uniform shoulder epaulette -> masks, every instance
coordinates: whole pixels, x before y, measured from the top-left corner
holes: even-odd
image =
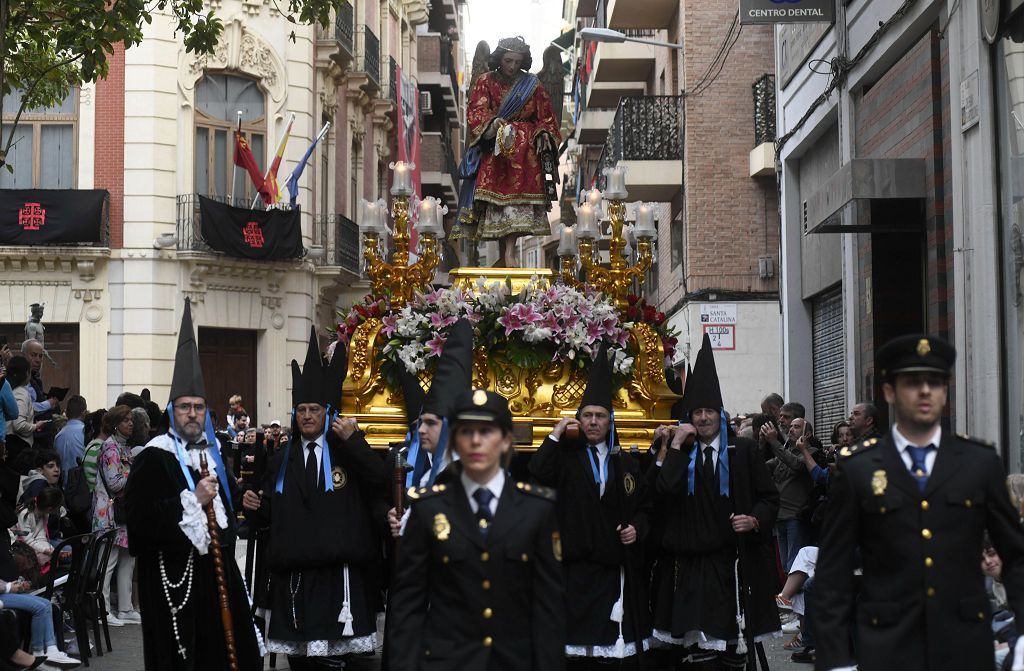
[[[979,445],[988,448],[995,448],[995,442],[990,441],[958,432],[955,435],[961,440]]]
[[[519,490],[532,495],[552,501],[556,501],[556,493],[555,489],[529,483],[517,482],[515,487]]]
[[[853,456],[856,454],[868,451],[874,447],[879,443],[879,439],[875,437],[858,442],[851,446],[845,446],[839,450],[839,456],[845,459]]]
[[[406,493],[406,497],[410,500],[416,501],[432,497],[444,492],[448,488],[443,484],[436,484],[431,486],[417,487],[410,487]]]

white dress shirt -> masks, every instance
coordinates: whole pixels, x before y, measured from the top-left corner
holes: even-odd
[[[934,432],[931,437],[919,445],[910,442],[899,430],[898,425],[894,425],[893,430],[893,438],[895,446],[909,472],[913,469],[913,460],[907,448],[911,446],[918,447],[925,447],[931,444],[935,449],[927,454],[925,461],[926,470],[928,474],[932,473],[937,456],[937,452],[941,439],[941,425],[936,425]]]
[[[709,444],[712,449],[712,460],[713,464],[717,469],[718,458],[719,460],[720,444],[721,433],[720,433],[708,444],[698,437],[697,443],[700,454],[699,459],[699,465],[703,467],[703,462],[705,449]]]
[[[302,456],[303,465],[305,464],[308,457],[308,445],[311,443],[316,443],[316,447],[314,448],[314,452],[316,459],[318,474],[322,469],[322,448],[319,442],[319,439],[309,440],[302,438],[302,445],[303,449]]]
[[[492,516],[496,513],[498,502],[505,484],[505,474],[503,470],[499,469],[496,475],[485,484],[480,484],[468,477],[464,471],[460,475],[461,481],[469,502],[470,507],[474,515],[478,512],[479,505],[474,497],[475,492],[481,488],[487,488],[493,495],[489,505]]]

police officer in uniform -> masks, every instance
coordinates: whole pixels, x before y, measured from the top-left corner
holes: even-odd
[[[480,389],[459,394],[451,412],[452,445],[459,457],[451,483],[411,490],[412,512],[402,537],[401,559],[391,597],[390,629],[387,643],[391,671],[426,669],[469,671],[549,671],[564,668],[565,625],[560,546],[553,491],[542,487],[513,482],[502,469],[502,460],[513,445],[512,418],[505,397]]]
[[[956,350],[936,336],[910,335],[893,339],[879,350],[876,361],[886,399],[895,409],[895,423],[889,433],[842,449],[820,548],[811,614],[816,623],[817,669],[851,669],[856,662],[861,671],[899,670],[904,671],[980,670],[994,668],[991,614],[978,554],[986,528],[1003,561],[1003,582],[1019,622],[1024,614],[1024,532],[1008,497],[1002,460],[991,444],[945,431],[940,425]],[[856,547],[860,550],[863,578],[855,606],[854,577]],[[855,648],[851,648],[851,629],[856,627]]]

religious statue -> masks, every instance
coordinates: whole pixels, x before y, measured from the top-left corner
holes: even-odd
[[[44,304],[34,303],[29,306],[31,314],[25,325],[24,331],[26,340],[36,340],[45,347],[44,336],[44,327],[41,322],[44,311]]]
[[[453,227],[450,239],[499,240],[499,257],[496,266],[517,267],[517,262],[513,253],[516,239],[521,236],[551,234],[547,216],[551,201],[558,199],[554,186],[557,173],[556,149],[560,141],[559,122],[553,111],[549,93],[536,75],[527,72],[532,64],[530,49],[522,37],[503,38],[487,60],[487,72],[474,77],[467,108],[468,148],[459,169],[461,183],[458,221]]]

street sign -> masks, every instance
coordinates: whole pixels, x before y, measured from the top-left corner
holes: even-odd
[[[703,330],[708,336],[713,350],[736,350],[735,335],[735,324],[703,324]]]
[[[835,19],[834,0],[740,0],[740,24],[772,24],[817,22],[832,23]]]

